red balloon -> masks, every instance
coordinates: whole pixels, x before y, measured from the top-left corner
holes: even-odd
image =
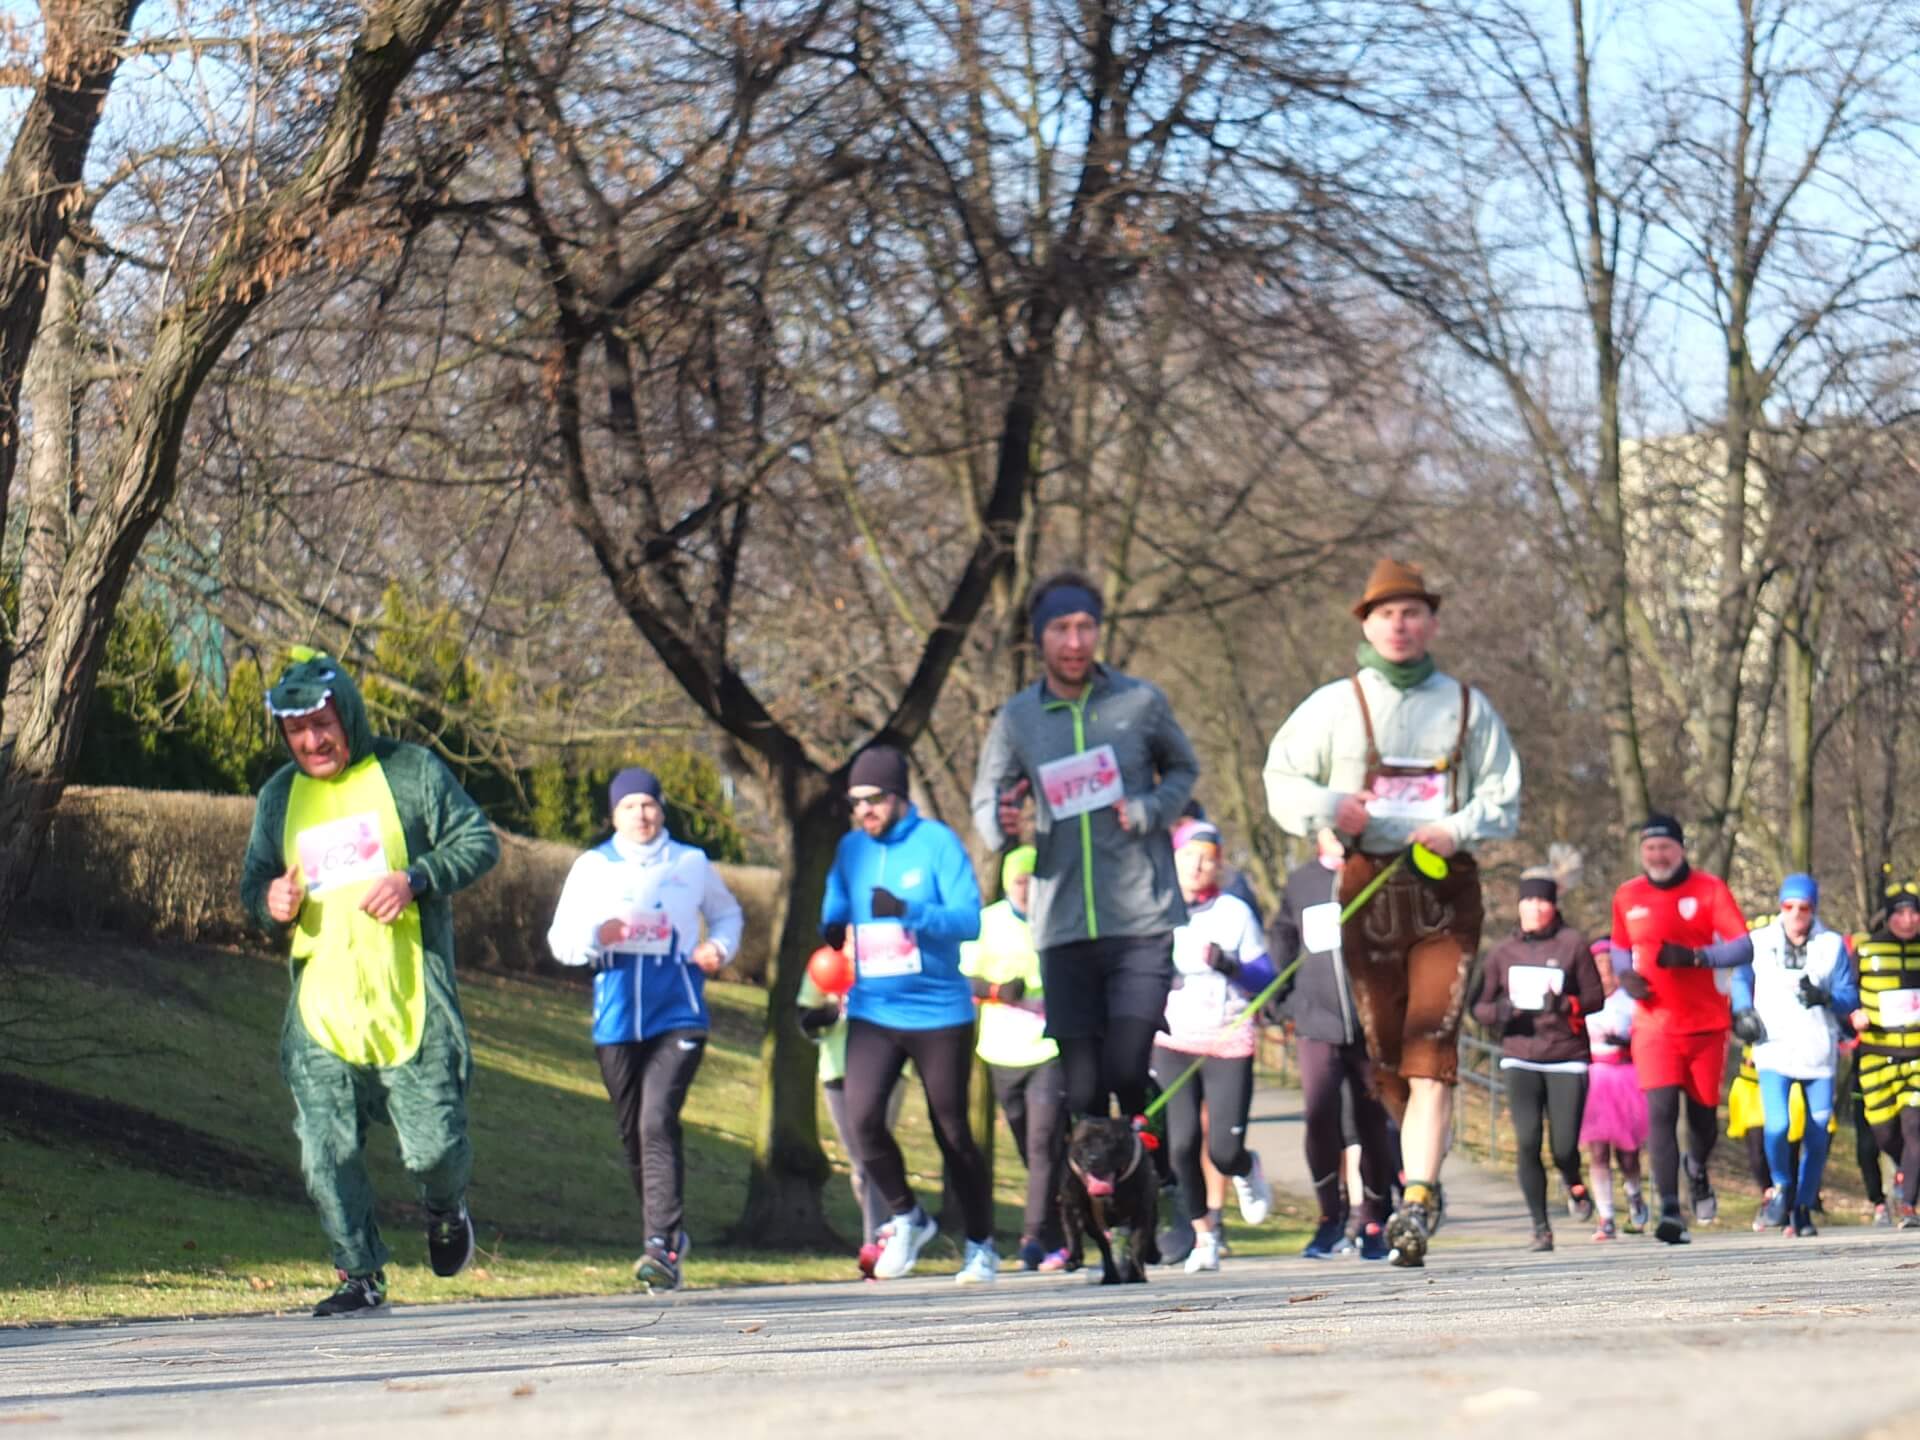
[[[843,951],[822,945],[811,956],[808,963],[808,975],[820,990],[829,996],[844,996],[852,987],[855,977],[854,963]]]

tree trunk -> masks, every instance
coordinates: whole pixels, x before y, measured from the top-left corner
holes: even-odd
[[[787,851],[781,858],[782,896],[774,921],[778,938],[769,965],[766,1027],[759,1063],[759,1097],[747,1198],[740,1217],[727,1236],[730,1244],[769,1249],[854,1249],[832,1231],[822,1207],[823,1189],[830,1171],[818,1140],[817,1051],[797,1027],[796,1001],[808,959],[820,943],[818,920],[827,877],[847,823],[828,776],[815,767],[795,767],[771,777],[786,819]]]
[[[1810,873],[1814,870],[1815,724],[1814,706],[1817,680],[1815,646],[1824,598],[1817,590],[1806,604],[1796,599],[1785,625],[1787,701],[1786,731],[1789,801],[1787,858],[1791,870]]]

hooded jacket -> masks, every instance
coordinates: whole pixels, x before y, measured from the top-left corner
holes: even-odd
[[[1031,783],[1036,806],[1036,866],[1030,912],[1036,949],[1043,950],[1084,940],[1168,935],[1188,918],[1176,879],[1170,836],[1198,778],[1198,761],[1163,692],[1151,683],[1096,665],[1081,698],[1070,701],[1053,694],[1043,679],[1015,694],[997,714],[983,747],[970,802],[976,831],[993,850],[1005,843],[997,816],[999,795],[1024,778]],[[1048,765],[1112,745],[1130,828],[1123,828],[1112,805],[1060,819],[1046,799],[1043,770]]]
[[[1535,935],[1518,929],[1489,953],[1484,963],[1479,1000],[1473,1005],[1474,1018],[1500,1038],[1503,1060],[1528,1065],[1583,1065],[1591,1059],[1584,1021],[1599,1014],[1605,1003],[1604,986],[1587,937],[1557,919],[1552,930]],[[1511,971],[1518,965],[1556,970],[1562,975],[1559,992],[1549,992],[1544,1010],[1515,1008],[1509,986]]]
[[[373,736],[358,687],[338,662],[323,654],[299,652],[268,695],[275,714],[296,714],[314,710],[331,700],[349,741],[349,772],[370,756],[378,762],[399,818],[418,918],[427,1003],[444,1010],[464,1057],[468,1045],[455,982],[451,895],[484,875],[499,859],[499,840],[484,815],[438,758],[420,746]],[[290,799],[300,768],[292,760],[269,778],[259,793],[240,883],[241,902],[258,925],[291,941],[315,926],[316,903],[311,894],[293,926],[276,923],[266,908],[267,889],[290,867],[284,837]],[[288,1023],[298,1023],[296,1008],[306,962],[297,956],[291,963],[293,993]]]
[[[1278,994],[1299,1036],[1321,1042],[1344,1045],[1362,1038],[1342,950],[1304,951],[1301,914],[1319,904],[1336,904],[1339,875],[1312,858],[1289,873],[1272,928],[1271,960],[1281,972],[1298,960],[1298,968]]]
[[[839,841],[822,902],[821,928],[849,925],[855,938],[856,979],[846,1001],[848,1018],[899,1030],[926,1030],[973,1023],[972,987],[960,971],[960,945],[980,935],[981,897],[969,856],[953,830],[909,807],[878,839],[854,828]],[[884,888],[905,902],[906,915],[895,918],[875,917],[872,907],[873,889]]]

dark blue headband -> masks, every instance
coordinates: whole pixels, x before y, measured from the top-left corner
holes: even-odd
[[[1031,615],[1032,629],[1036,642],[1052,621],[1066,615],[1086,613],[1092,616],[1097,626],[1102,620],[1102,604],[1098,596],[1085,587],[1074,584],[1063,584],[1049,588],[1034,602]]]

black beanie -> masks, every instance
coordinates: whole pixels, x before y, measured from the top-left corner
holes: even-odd
[[[1551,875],[1523,875],[1519,883],[1518,899],[1542,899],[1558,904],[1558,883]]]
[[[907,757],[900,751],[888,746],[876,745],[862,752],[855,758],[849,772],[848,790],[870,787],[904,797],[909,793],[909,775]]]
[[[1665,838],[1684,845],[1684,833],[1680,821],[1672,816],[1659,813],[1649,815],[1640,827],[1639,838],[1643,840],[1650,838]]]

